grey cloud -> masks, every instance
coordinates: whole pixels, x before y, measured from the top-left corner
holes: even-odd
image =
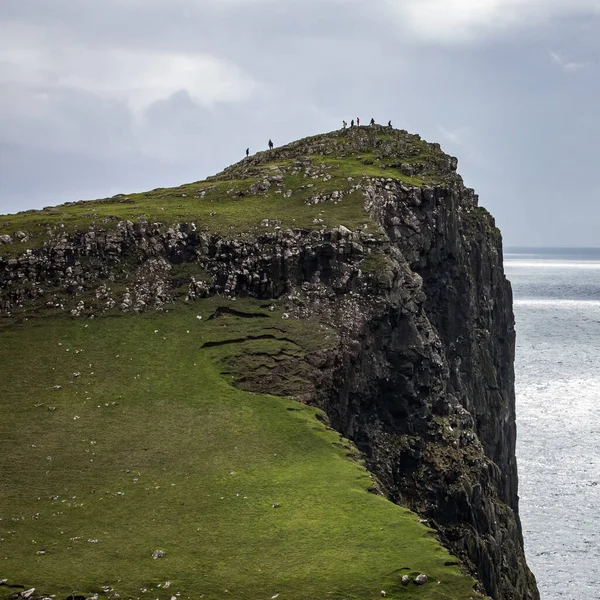
[[[0,211],[13,211],[71,199],[90,198],[198,180],[239,159],[248,145],[252,151],[264,148],[269,136],[278,144],[339,127],[343,118],[375,119],[418,132],[460,158],[460,170],[496,217],[511,245],[598,244],[593,220],[600,215],[595,202],[595,141],[600,128],[596,107],[600,20],[589,9],[591,3],[578,0],[568,15],[552,0],[555,19],[532,19],[528,27],[505,28],[495,37],[454,44],[445,39],[418,38],[385,1],[277,1],[108,0],[84,5],[76,0],[4,0],[0,10],[0,87]],[[586,63],[585,70],[565,69],[549,57],[549,48],[567,64]],[[45,60],[41,68],[35,67],[36,49]],[[118,56],[125,56],[131,65],[119,65]],[[539,0],[527,0],[536,11]]]

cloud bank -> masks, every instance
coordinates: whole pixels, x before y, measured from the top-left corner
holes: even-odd
[[[462,172],[497,218],[510,244],[596,243],[592,221],[600,212],[586,182],[595,180],[595,143],[600,126],[595,100],[600,89],[596,72],[600,50],[600,6],[596,0],[303,0],[108,0],[84,3],[79,0],[5,0],[0,5],[0,212],[10,212],[53,203],[176,184],[205,177],[241,157],[246,147],[261,150],[271,137],[277,144],[341,126],[341,120],[374,118],[416,131],[460,157]],[[563,223],[577,223],[567,232]]]

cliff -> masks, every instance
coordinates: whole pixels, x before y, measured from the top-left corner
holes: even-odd
[[[222,339],[215,338],[207,347],[229,349],[218,358],[221,370],[238,389],[295,398],[325,411],[330,427],[357,445],[374,480],[373,490],[419,514],[494,600],[539,598],[534,577],[527,567],[518,513],[513,359],[515,341],[511,289],[503,274],[501,237],[492,219],[456,172],[457,160],[409,133],[380,127],[363,127],[311,138],[246,159],[205,182],[0,218],[0,315],[4,324],[52,318],[87,319],[159,311],[175,311],[177,306],[224,299],[210,316],[231,315],[245,321],[267,319],[269,305],[282,323],[318,328],[306,345],[286,332],[288,348],[247,348],[258,340],[283,342],[281,326],[247,332],[231,331]],[[245,298],[260,303],[253,309],[235,308]]]

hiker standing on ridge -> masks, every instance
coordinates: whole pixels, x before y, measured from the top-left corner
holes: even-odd
[[[249,148],[247,148],[246,151],[246,157],[249,157]]]
[[[360,126],[360,121],[359,117],[357,117],[356,122],[357,126]]]
[[[392,123],[391,120],[389,121],[388,122],[388,126],[391,130],[392,127]]]
[[[274,145],[271,139],[269,139],[268,144],[270,150],[272,150]]]
[[[351,127],[354,127],[354,120],[351,120]]]
[[[375,125],[375,121],[373,117],[370,122],[370,126],[374,126]]]
[[[344,119],[343,121],[343,129],[345,130],[347,127],[347,123]]]

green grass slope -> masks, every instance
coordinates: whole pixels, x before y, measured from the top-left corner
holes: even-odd
[[[161,599],[369,599],[386,590],[388,598],[459,599],[477,598],[471,578],[461,573],[455,561],[416,515],[374,493],[377,487],[351,444],[326,426],[322,413],[289,398],[309,394],[313,382],[307,355],[337,343],[336,332],[315,320],[284,319],[283,308],[246,300],[205,299],[190,305],[179,299],[169,312],[130,316],[115,310],[97,319],[68,319],[58,309],[32,306],[0,320],[0,579],[64,598],[99,593],[101,598]],[[282,227],[320,228],[341,225],[382,235],[364,211],[364,187],[370,177],[391,177],[410,185],[436,184],[454,176],[439,148],[404,132],[378,127],[317,136],[246,159],[204,182],[0,217],[0,234],[14,236],[14,242],[0,246],[0,257],[13,257],[70,233],[109,230],[122,220],[157,222],[168,228],[177,222],[195,222],[199,229],[227,236],[252,236],[280,222]],[[402,575],[430,577],[425,586],[401,585]],[[364,267],[385,275],[386,264],[373,257]],[[192,265],[174,265],[173,277],[194,274]],[[0,599],[20,590],[0,585]],[[274,395],[244,392],[243,387]]]
[[[20,230],[28,235],[26,244],[14,238],[14,244],[0,245],[0,257],[17,254],[25,248],[41,247],[44,242],[61,235],[89,229],[111,229],[121,220],[157,222],[169,226],[177,222],[196,222],[201,229],[222,235],[254,235],[265,228],[263,221],[267,219],[280,221],[282,227],[320,228],[342,225],[352,229],[366,228],[376,235],[378,229],[364,212],[364,194],[356,188],[367,178],[379,177],[392,178],[411,186],[434,185],[445,182],[455,176],[448,174],[448,157],[442,153],[438,145],[425,142],[418,136],[385,127],[362,127],[307,138],[268,152],[261,152],[206,180],[166,189],[161,188],[149,191],[84,202],[70,203],[37,211],[28,211],[12,215],[0,215],[0,235],[11,235]],[[311,203],[315,196],[326,197],[334,192],[341,193],[340,199]],[[269,187],[260,185],[266,179],[270,180]]]
[[[324,424],[317,410],[282,397],[254,394],[234,388],[222,373],[231,357],[256,361],[284,353],[301,355],[311,350],[317,337],[323,346],[334,342],[334,334],[318,323],[286,321],[281,314],[250,301],[230,302],[237,314],[215,311],[223,303],[213,299],[167,313],[82,320],[59,318],[34,319],[0,324],[0,578],[64,598],[72,592],[108,597],[117,591],[121,598],[260,599],[376,599],[384,589],[390,598],[461,599],[473,598],[473,580],[461,573],[455,562],[414,514],[371,492],[373,482],[350,444]],[[402,587],[401,576],[427,573],[427,585]],[[16,591],[0,586],[0,598]],[[153,560],[153,551],[162,550],[166,556]]]

